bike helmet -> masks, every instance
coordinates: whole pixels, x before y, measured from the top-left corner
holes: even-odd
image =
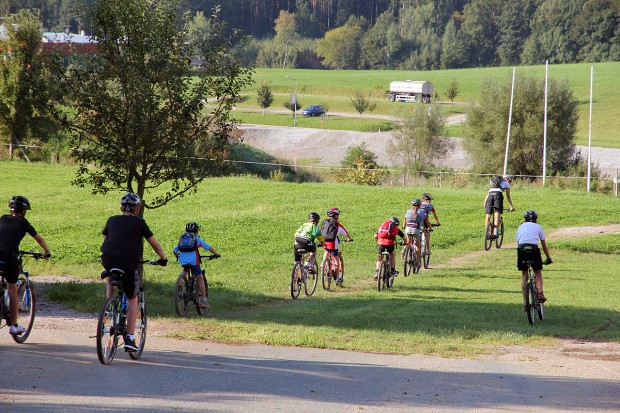
[[[329,217],[333,217],[335,215],[340,215],[340,210],[337,208],[333,208],[327,211],[328,218]]]
[[[23,196],[12,196],[8,204],[11,211],[12,212],[16,212],[20,213],[31,209],[31,207],[28,199]]]
[[[121,205],[126,212],[133,211],[135,207],[140,205],[141,204],[141,200],[139,196],[133,193],[126,193],[121,199]]]
[[[418,198],[414,198],[411,202],[412,205],[415,206],[420,206],[421,204],[421,200]]]
[[[186,232],[192,233],[196,233],[200,230],[201,226],[199,223],[195,222],[191,222],[185,225]]]
[[[423,199],[426,200],[431,201],[433,199],[431,195],[428,193],[424,193],[422,196]]]
[[[400,220],[396,217],[391,217],[390,220],[391,221],[398,226],[399,224],[400,226]]]
[[[524,218],[526,222],[536,222],[538,215],[535,210],[527,210],[524,214]]]
[[[320,220],[320,216],[319,214],[315,212],[311,212],[308,216],[308,221],[317,222]]]
[[[512,183],[513,179],[514,179],[514,175],[506,175],[502,178],[505,180],[509,183]]]

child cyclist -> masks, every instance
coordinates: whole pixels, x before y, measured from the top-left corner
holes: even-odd
[[[411,208],[406,213],[404,219],[404,224],[403,226],[408,239],[408,244],[415,243],[416,249],[416,260],[420,260],[420,240],[422,227],[430,227],[426,211],[422,206],[421,200],[415,197],[411,202]]]
[[[296,263],[302,259],[302,254],[298,252],[301,249],[305,250],[309,252],[308,262],[307,263],[309,272],[314,272],[314,266],[316,259],[315,255],[316,251],[316,247],[315,240],[321,243],[325,242],[322,234],[318,226],[320,219],[319,213],[311,212],[308,216],[308,222],[302,224],[296,232],[294,238],[294,258]]]
[[[395,245],[395,241],[397,234],[406,243],[408,242],[408,238],[399,228],[400,223],[399,219],[395,217],[392,217],[382,224],[374,235],[374,237],[377,241],[378,247],[378,257],[376,265],[376,271],[374,277],[374,281],[378,280],[379,269],[382,261],[382,254],[385,250],[390,253],[390,258],[391,276],[398,276],[398,272],[395,268],[395,258],[394,253]]]
[[[435,208],[431,202],[433,198],[429,193],[423,193],[421,203],[421,208],[425,210],[427,217],[430,217],[432,212],[435,221],[434,226],[440,226],[440,224],[436,212]],[[425,231],[423,233],[426,243],[429,255],[431,253],[430,248],[430,225],[427,223],[425,223],[424,226]]]
[[[340,264],[339,255],[339,242],[338,235],[345,235],[348,241],[353,241],[348,232],[339,222],[340,210],[337,208],[333,208],[327,211],[328,218],[322,222],[321,232],[325,240],[324,245],[325,252],[323,257],[324,261],[329,253],[336,258],[335,263],[336,263],[335,268],[331,268],[334,274],[339,274],[340,269],[339,268]],[[336,281],[336,285],[341,285],[343,281],[341,277],[338,277]]]
[[[18,307],[18,288],[17,283],[20,270],[18,257],[20,244],[25,235],[28,234],[34,238],[44,251],[43,258],[49,258],[51,253],[44,239],[25,218],[26,211],[31,209],[28,199],[22,196],[13,196],[9,201],[10,214],[4,215],[0,217],[0,268],[4,273],[4,277],[8,284],[9,302],[11,318],[9,332],[12,335],[22,335],[26,330],[24,327],[17,324]]]
[[[201,227],[200,223],[194,222],[190,222],[185,227],[186,233],[182,235],[178,243],[173,250],[174,254],[185,272],[185,267],[189,266],[192,275],[198,275],[202,274],[202,269],[200,265],[201,261],[199,250],[200,247],[212,253],[217,259],[221,256],[214,248],[198,237],[198,233]],[[201,295],[199,305],[204,308],[208,307],[208,298],[206,295],[206,289],[203,277],[197,277],[199,290]]]
[[[515,209],[512,202],[510,185],[513,179],[513,175],[507,175],[505,176],[493,176],[490,180],[490,188],[488,191],[483,204],[486,210],[485,221],[485,230],[491,218],[494,220],[494,226],[493,237],[497,237],[498,234],[499,218],[503,211],[504,199],[503,192],[506,191],[506,197],[510,206],[510,211],[514,211]],[[493,218],[491,215],[492,209],[494,211]]]

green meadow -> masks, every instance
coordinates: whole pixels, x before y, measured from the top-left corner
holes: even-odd
[[[268,113],[284,110],[283,105],[295,91],[295,81],[289,78],[297,79],[298,100],[302,108],[311,104],[326,104],[331,112],[348,112],[354,117],[359,116],[354,110],[349,99],[353,90],[362,90],[376,102],[376,109],[363,115],[397,115],[399,111],[407,108],[408,104],[388,101],[386,93],[392,80],[425,80],[433,83],[447,115],[466,112],[467,106],[479,102],[485,91],[481,89],[481,82],[488,78],[511,81],[513,67],[495,67],[430,71],[364,70],[317,70],[257,68],[254,76],[255,84],[242,92],[242,101],[237,106],[236,117],[248,123],[272,124],[269,118],[260,116],[248,116],[248,111],[257,109],[256,89],[262,81],[268,82],[275,99]],[[620,104],[620,96],[617,92],[617,80],[620,76],[620,62],[549,65],[549,77],[558,81],[567,81],[579,102],[579,122],[575,142],[580,145],[587,145],[589,120],[590,66],[594,65],[592,146],[620,148],[620,118],[616,115]],[[517,87],[520,76],[531,75],[544,80],[545,65],[520,67],[515,70]],[[456,81],[460,90],[453,106],[445,95],[451,81]],[[281,115],[283,120],[273,124],[293,126],[293,116]],[[370,118],[361,120],[366,128],[352,130],[377,130]],[[321,127],[320,123],[308,122],[303,127]],[[328,124],[332,122],[334,117],[330,117]],[[338,124],[331,129],[339,129]]]
[[[484,187],[447,188],[375,187],[318,183],[283,183],[246,176],[208,179],[196,194],[176,200],[161,208],[146,211],[145,218],[169,255],[188,221],[196,220],[204,224],[200,235],[223,255],[221,259],[204,263],[210,287],[210,313],[204,320],[192,314],[173,334],[180,337],[222,341],[468,357],[510,344],[551,345],[558,336],[620,341],[620,285],[617,281],[620,234],[549,241],[555,264],[545,268],[546,321],[531,327],[521,309],[520,276],[515,267],[515,250],[509,247],[483,252]],[[47,299],[62,302],[80,311],[96,313],[104,297],[104,284],[100,279],[99,248],[102,241],[101,231],[108,217],[119,212],[119,193],[92,196],[89,190],[70,185],[76,169],[66,166],[0,161],[0,200],[19,193],[29,197],[33,208],[26,217],[46,239],[54,254],[49,262],[26,261],[26,266],[35,277],[41,274],[67,274],[93,283],[62,282],[49,288]],[[432,269],[422,270],[418,276],[396,278],[393,288],[379,293],[372,279],[377,252],[372,233],[389,216],[403,216],[411,199],[424,192],[432,192],[442,225],[432,235]],[[328,293],[318,286],[314,296],[291,300],[289,286],[293,258],[291,238],[311,210],[323,213],[335,205],[342,210],[341,220],[356,242],[343,245],[346,269],[344,287]],[[507,244],[512,242],[524,210],[535,207],[548,234],[561,227],[605,225],[618,222],[620,204],[617,198],[591,193],[532,188],[516,182],[511,196],[519,213],[505,214]],[[180,269],[173,259],[168,267],[146,267],[148,315],[174,322],[173,285]],[[23,250],[38,247],[28,235],[22,243]],[[596,205],[596,213],[583,214],[583,205]],[[149,248],[144,257],[157,257]]]

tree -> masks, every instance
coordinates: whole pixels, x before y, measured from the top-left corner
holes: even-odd
[[[296,55],[296,51],[294,49],[295,45],[299,40],[299,36],[296,31],[297,29],[297,25],[295,13],[290,13],[284,10],[281,10],[279,15],[275,22],[275,28],[276,34],[274,38],[274,42],[276,45],[276,49],[282,68],[286,68],[288,62],[290,57],[290,64],[293,68]]]
[[[362,120],[362,115],[366,110],[373,111],[376,107],[376,102],[374,102],[362,91],[357,90],[351,93],[352,96],[349,98],[354,108],[360,115],[360,123]]]
[[[405,186],[407,177],[413,172],[433,165],[433,161],[445,157],[452,149],[453,145],[451,141],[442,137],[445,124],[445,119],[440,107],[417,103],[412,111],[408,110],[403,114],[398,122],[392,138],[387,147],[387,152],[389,156],[403,167],[403,178]]]
[[[357,146],[347,148],[346,154],[341,163],[342,169],[335,172],[335,177],[338,182],[347,183],[352,183],[368,185],[379,185],[383,179],[389,175],[389,171],[385,168],[378,165],[377,160],[377,156],[371,151],[366,148],[366,143],[364,142]]]
[[[240,66],[236,57],[230,53],[236,33],[229,37],[216,9],[211,17],[211,33],[200,48],[206,62],[198,76],[190,77],[188,58],[193,50],[188,41],[189,12],[178,16],[178,0],[95,0],[84,15],[92,29],[97,48],[96,54],[75,59],[66,72],[60,75],[69,96],[65,103],[73,105],[64,123],[73,136],[75,148],[73,154],[80,163],[74,184],[83,187],[90,184],[93,193],[106,193],[113,190],[134,192],[144,199],[144,194],[157,190],[152,201],[143,203],[148,208],[156,208],[164,205],[172,199],[196,191],[198,185],[208,175],[219,171],[229,143],[229,133],[234,126],[230,121],[230,110],[238,98],[240,90],[251,82],[252,70]],[[204,103],[209,96],[214,107],[205,115]]]
[[[473,108],[468,116],[464,147],[472,157],[475,171],[485,173],[495,173],[500,170],[504,160],[510,102],[511,80],[487,79],[482,86],[485,91],[481,104]],[[544,81],[530,77],[518,78],[515,86],[508,165],[508,170],[512,173],[523,175],[540,175],[542,171],[544,103]],[[562,83],[549,79],[548,99],[547,158],[550,173],[562,171],[570,165],[574,159],[574,138],[578,117],[577,109],[578,103],[567,83]]]
[[[456,80],[452,80],[447,89],[446,93],[446,97],[451,100],[452,104],[453,104],[455,98],[458,96],[459,92],[458,84]]]
[[[8,136],[9,150],[9,155],[12,159],[15,154],[15,147],[22,140],[37,134],[37,125],[46,121],[48,114],[48,101],[51,97],[50,92],[49,71],[41,54],[41,40],[42,28],[40,24],[38,12],[29,10],[21,10],[9,17],[4,26],[7,32],[7,38],[0,42],[0,119],[0,126],[6,130]],[[43,137],[47,136],[48,130],[38,134]]]
[[[262,81],[260,86],[257,89],[257,101],[259,105],[263,110],[263,117],[265,114],[265,109],[270,107],[274,100],[273,94],[272,94],[271,90],[268,85],[268,82]]]
[[[319,56],[323,58],[323,63],[326,67],[334,69],[357,69],[360,59],[360,40],[363,32],[359,26],[350,26],[346,25],[341,27],[328,31],[323,38],[319,40],[316,51]]]

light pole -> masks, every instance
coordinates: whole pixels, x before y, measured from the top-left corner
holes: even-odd
[[[295,92],[293,96],[291,98],[291,102],[294,106],[294,127],[296,126],[296,122],[297,102],[297,87],[298,83],[297,79],[294,78],[289,76],[285,76],[285,78],[290,79],[295,81]]]

